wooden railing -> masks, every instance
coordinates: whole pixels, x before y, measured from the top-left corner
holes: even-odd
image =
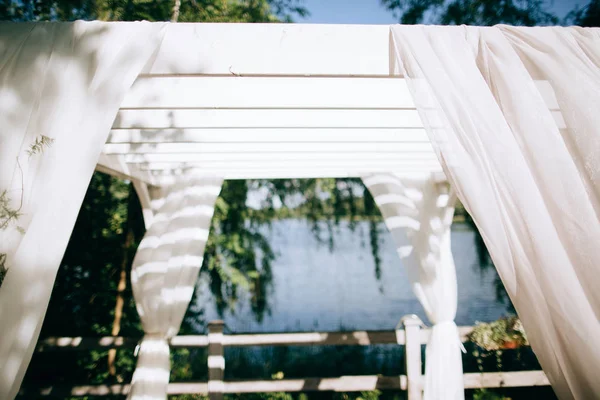
[[[402,319],[403,330],[386,331],[324,332],[225,335],[223,321],[212,321],[208,327],[208,335],[190,335],[173,337],[169,343],[175,348],[208,347],[208,382],[169,383],[168,394],[207,394],[211,400],[220,400],[228,393],[291,392],[324,391],[346,392],[378,390],[407,390],[409,400],[421,400],[423,386],[421,345],[428,342],[431,330],[422,328],[422,322],[415,316],[408,316]],[[369,346],[374,344],[392,344],[405,345],[406,375],[392,376],[346,376],[334,378],[313,378],[269,380],[224,381],[225,366],[224,347],[262,346],[343,345]],[[464,373],[465,389],[484,388],[546,386],[550,384],[543,371],[520,371],[516,372],[474,373]],[[64,337],[41,340],[36,351],[79,350],[88,350],[106,348],[133,348],[139,343],[137,339],[118,337],[90,338]],[[127,383],[111,385],[54,386],[36,390],[35,396],[78,396],[127,394],[130,387]],[[465,342],[473,327],[459,327],[460,340]]]

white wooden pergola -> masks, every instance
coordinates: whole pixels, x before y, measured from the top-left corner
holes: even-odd
[[[554,136],[594,132],[593,116],[581,102],[584,79],[563,84],[566,124],[550,81],[574,65],[587,72],[593,62],[579,50],[581,46],[594,55],[596,32],[538,31],[538,37],[561,35],[569,63],[559,64],[562,53],[549,56],[557,71],[528,70],[500,28],[485,31],[483,43],[504,48],[509,68],[486,78],[477,68],[462,28],[430,29],[439,42],[452,33],[447,45],[464,51],[450,75],[443,70],[456,60],[453,52],[435,48],[439,54],[420,54],[419,45],[431,46],[420,31],[377,26],[257,24],[190,24],[126,26],[128,38],[115,36],[119,28],[104,26],[109,34],[91,39],[103,24],[76,23],[72,25],[43,25],[32,37],[29,26],[4,26],[0,36],[21,38],[25,44],[13,43],[4,50],[17,61],[3,72],[6,94],[0,103],[5,111],[11,147],[6,164],[21,172],[22,187],[7,181],[27,195],[36,194],[23,238],[11,229],[16,244],[7,251],[17,267],[3,284],[2,299],[15,299],[8,311],[7,333],[23,332],[23,338],[10,337],[0,350],[11,369],[1,376],[0,393],[15,394],[35,344],[56,271],[85,188],[115,109],[121,104],[95,169],[133,181],[141,201],[148,230],[132,268],[132,287],[139,287],[138,311],[150,321],[138,360],[138,397],[148,390],[163,399],[169,378],[169,339],[180,325],[170,318],[175,304],[183,317],[201,260],[214,207],[223,179],[260,179],[324,177],[361,177],[373,195],[396,242],[400,258],[413,252],[412,269],[419,272],[425,261],[436,273],[416,279],[424,305],[435,296],[437,312],[427,313],[438,335],[431,334],[441,355],[425,375],[430,394],[449,385],[462,398],[463,381],[455,322],[456,287],[449,235],[453,196],[438,182],[446,179],[411,94],[416,96],[430,135],[453,130],[452,140],[465,159],[461,165],[447,162],[453,151],[441,152],[454,184],[468,189],[463,198],[477,198],[477,211],[490,235],[497,236],[509,270],[514,250],[507,244],[523,242],[522,231],[500,232],[495,227],[519,219],[499,213],[509,206],[525,216],[531,204],[521,197],[542,195],[530,188],[536,185],[537,163],[552,165],[556,159],[570,165],[575,161],[558,139],[545,160],[523,156],[516,134],[552,132]],[[26,139],[47,129],[50,139],[60,136],[43,161],[33,160],[30,173],[25,175],[18,161]],[[410,91],[396,64],[396,56],[415,69],[425,66],[441,94],[418,91],[431,83],[407,67],[412,83],[426,84]],[[20,100],[8,83],[19,80],[22,72],[42,89],[39,93],[24,89]],[[502,89],[512,102],[503,109],[500,93],[492,93],[495,78],[510,83],[516,75],[522,83]],[[422,386],[419,366],[407,384],[413,398],[420,398]],[[27,286],[45,289],[34,305],[21,289]],[[550,213],[530,217],[528,228],[552,221]],[[568,263],[565,239],[557,232],[553,242]],[[547,137],[526,136],[528,145],[542,149]],[[571,390],[562,371],[552,371],[561,386]],[[583,203],[586,214],[576,220],[581,228],[594,209]],[[539,254],[544,245],[536,242],[522,250]],[[597,232],[591,229],[585,237],[588,251]],[[580,356],[594,350],[581,340]],[[589,146],[579,143],[581,152],[593,159]],[[495,203],[490,218],[484,211],[486,202]],[[516,102],[525,88],[527,104]],[[454,110],[461,118],[445,121]],[[113,72],[122,74],[112,88]],[[30,54],[46,62],[30,63]],[[568,171],[579,180],[579,171],[574,167]],[[129,41],[125,47],[113,46],[119,40]],[[442,147],[447,137],[432,140]],[[510,155],[522,155],[513,166]],[[213,383],[215,393],[223,393],[222,387]],[[437,110],[441,101],[451,110]],[[535,266],[525,253],[526,266]],[[76,69],[70,57],[82,62]],[[554,259],[544,259],[545,264],[554,266]],[[574,182],[566,174],[560,182]],[[570,197],[557,204],[572,204]],[[534,236],[528,229],[525,242]],[[137,75],[134,85],[121,97]],[[499,178],[503,188],[493,186]],[[576,371],[587,378],[586,369]],[[552,327],[539,317],[538,323]],[[67,197],[55,193],[74,193]]]
[[[187,169],[196,168],[229,179],[327,177],[358,177],[377,172],[410,173],[441,173],[441,168],[424,129],[404,80],[394,72],[393,58],[390,54],[389,26],[249,24],[179,24],[171,26],[153,63],[137,80],[122,104],[98,164],[98,170],[152,185],[172,183],[174,176]],[[183,37],[192,38],[191,43],[176,40]]]
[[[132,180],[141,200],[147,226],[156,206],[148,188],[174,184],[176,176],[193,169],[226,179],[259,179],[337,177],[362,177],[377,173],[401,175],[434,175],[436,180],[445,181],[445,176],[420,118],[406,83],[395,69],[390,42],[389,26],[249,24],[179,24],[170,27],[156,57],[135,82],[122,103],[97,166],[97,170]],[[411,398],[421,398],[420,370],[411,386]],[[192,38],[185,43],[179,38]],[[416,372],[421,367],[411,366]]]

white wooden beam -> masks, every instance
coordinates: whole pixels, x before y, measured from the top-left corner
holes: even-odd
[[[121,109],[168,108],[360,108],[414,108],[414,103],[404,79],[394,78],[301,78],[247,77],[157,76],[138,78],[121,105]]]
[[[384,390],[407,390],[407,379],[406,375],[396,376],[388,376],[375,375],[371,376],[348,376],[328,378],[306,378],[275,380],[234,381],[224,383],[224,393],[291,392],[322,391],[363,391],[379,389]],[[515,371],[510,372],[464,373],[464,383],[466,389],[485,388],[549,386],[549,382],[543,371]],[[22,393],[37,397],[42,396],[81,396],[126,395],[130,390],[130,385],[126,384],[107,385],[53,386],[21,391]],[[206,382],[186,382],[184,383],[170,383],[167,390],[168,394],[208,394],[208,386]]]
[[[171,128],[167,129],[111,129],[107,142],[108,144],[123,143],[246,143],[268,143],[273,142],[286,143],[290,142],[305,143],[317,142],[342,143],[414,142],[424,142],[429,141],[426,131],[422,128],[354,129],[331,129],[323,128],[319,129],[303,128],[294,129],[290,128],[260,129],[242,128],[223,129],[197,128]]]
[[[315,163],[326,162],[340,163],[346,165],[353,162],[366,163],[380,161],[404,163],[413,161],[420,162],[428,161],[438,163],[433,150],[424,148],[421,152],[414,151],[404,153],[397,151],[388,153],[375,151],[367,152],[336,152],[335,150],[327,152],[257,152],[237,153],[239,152],[223,153],[170,153],[126,154],[121,156],[125,162],[134,164],[157,163],[176,163],[197,162],[201,163],[216,162],[243,162],[256,165],[283,162],[296,162],[303,163],[303,166],[308,167]]]
[[[101,154],[96,166],[96,170],[122,179],[129,180],[136,179],[149,185],[153,185],[154,181],[153,176],[147,171],[141,171],[137,165],[127,164],[121,156],[110,156],[105,154]]]
[[[274,153],[280,154],[287,153],[342,153],[353,152],[360,153],[364,152],[383,153],[434,153],[431,143],[427,140],[418,142],[361,142],[357,143],[339,142],[335,143],[323,142],[285,142],[255,143],[250,141],[239,143],[168,143],[133,144],[124,143],[120,144],[105,144],[104,149],[104,154],[125,154],[129,155],[138,154],[153,156],[166,154],[175,155],[187,155],[194,156],[200,154],[208,154],[212,153],[227,154],[235,153],[242,154],[248,153],[252,154],[261,153],[265,154]]]
[[[420,168],[430,170],[441,170],[437,160],[411,160],[394,159],[390,160],[347,160],[343,161],[321,160],[310,162],[305,160],[295,161],[289,161],[255,162],[247,160],[190,162],[181,163],[173,162],[154,162],[144,163],[139,166],[141,170],[172,170],[190,167],[216,171],[227,171],[238,169],[242,170],[251,169],[258,170],[256,169],[298,170],[305,169],[311,171],[325,169],[373,170],[381,170],[387,168],[389,172],[398,169],[416,169]]]
[[[372,75],[385,76],[389,75],[390,56],[389,41],[389,25],[320,25],[298,24],[179,24],[169,25],[155,62],[145,71],[150,74],[262,75],[330,75],[343,76]]]
[[[183,109],[133,110],[127,109],[119,111],[113,125],[113,129],[142,128],[152,129],[167,128],[373,128],[423,128],[417,110],[363,110],[281,109],[219,109],[215,110],[207,109]]]
[[[447,180],[441,170],[431,170],[420,168],[397,168],[392,170],[388,167],[369,167],[371,168],[359,169],[342,168],[334,169],[291,169],[287,170],[283,169],[277,170],[271,169],[223,170],[219,170],[218,174],[228,180],[247,179],[294,179],[317,178],[359,178],[366,175],[374,173],[391,173],[400,175],[413,176],[416,174],[424,174],[429,173],[439,175],[439,180],[443,181]],[[162,174],[158,171],[154,174],[154,180],[157,185],[166,185],[174,183],[177,176],[185,171],[193,170],[195,168],[186,168],[177,170],[165,170]],[[210,171],[216,175],[216,171]]]
[[[137,179],[133,179],[132,182],[138,196],[142,210],[144,222],[146,229],[149,229],[152,223],[154,215],[154,212],[151,205],[151,200],[148,185],[144,182]]]
[[[470,373],[464,374],[464,383],[465,389],[484,388],[519,387],[544,386],[548,386],[551,384],[543,371],[515,371],[513,372],[477,373]]]
[[[242,153],[202,153],[180,154],[130,154],[110,157],[119,157],[128,163],[169,162],[168,163],[222,161],[228,162],[239,161],[245,161],[257,163],[261,162],[288,161],[301,161],[306,162],[306,167],[310,167],[314,162],[327,160],[343,162],[362,161],[366,162],[379,160],[404,161],[410,160],[421,161],[437,161],[436,155],[433,152],[427,151],[419,153],[415,152],[405,153],[365,152],[337,152],[297,152],[277,153],[273,152],[269,153],[262,152]]]

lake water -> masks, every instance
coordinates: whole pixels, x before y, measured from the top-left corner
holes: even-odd
[[[335,247],[332,251],[325,245],[316,240],[306,220],[284,220],[273,222],[271,229],[265,228],[264,232],[277,256],[272,265],[273,285],[268,297],[270,306],[263,319],[259,322],[252,311],[247,293],[242,294],[234,312],[226,312],[223,317],[229,332],[335,331],[340,330],[382,330],[393,329],[404,315],[415,313],[427,322],[421,306],[413,294],[404,268],[398,256],[391,236],[382,223],[379,227],[380,237],[381,277],[377,279],[369,239],[369,222],[359,222],[354,232],[349,229],[347,222],[341,222],[334,232]],[[479,265],[474,232],[465,224],[454,224],[452,231],[452,249],[457,270],[458,292],[458,308],[456,322],[460,325],[472,325],[477,321],[492,321],[506,314],[506,305],[497,302],[495,284],[496,273],[491,267],[483,272]],[[216,310],[208,288],[208,283],[204,277],[197,287],[197,301],[204,305],[206,321],[220,318]]]
[[[334,250],[316,240],[308,222],[303,220],[274,221],[271,228],[263,230],[278,258],[272,263],[273,285],[269,294],[269,310],[260,321],[253,313],[247,292],[242,294],[234,312],[228,311],[223,316],[227,333],[371,330],[393,330],[404,315],[415,313],[428,323],[420,305],[412,292],[406,272],[398,256],[391,236],[383,224],[379,225],[379,254],[381,258],[381,277],[377,279],[370,243],[368,222],[360,222],[353,233],[344,221],[334,232]],[[312,376],[336,376],[370,374],[395,375],[404,373],[403,361],[404,351],[401,345],[374,345],[370,346],[303,346],[226,348],[226,379],[269,379],[273,373],[281,371],[289,378]],[[477,321],[492,321],[507,314],[507,307],[496,300],[495,272],[494,268],[480,269],[474,230],[463,224],[454,224],[452,231],[452,247],[457,271],[458,291],[458,310],[456,319],[457,325],[472,325]],[[196,308],[203,308],[205,321],[220,319],[208,287],[207,276],[202,276],[197,287]],[[196,377],[204,379],[206,372],[206,351],[199,348],[188,356]],[[532,353],[527,351],[516,365],[507,359],[504,367],[509,370],[538,365]],[[479,367],[471,354],[472,346],[468,345],[469,353],[463,355],[464,372],[477,372]],[[495,371],[495,358],[491,357],[485,367]],[[198,333],[205,333],[205,327],[198,326]]]

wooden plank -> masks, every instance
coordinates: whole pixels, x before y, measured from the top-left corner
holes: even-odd
[[[310,332],[288,333],[246,334],[223,335],[223,346],[269,346],[292,345],[361,345],[384,344],[405,344],[404,330],[396,331],[361,331],[339,332]],[[87,350],[107,348],[134,348],[141,338],[121,337],[108,336],[95,338],[85,337],[53,337],[41,339],[38,345],[37,351],[66,350]],[[208,335],[182,335],[173,337],[170,342],[171,347],[206,347],[208,343]],[[421,329],[419,335],[421,344],[427,344],[432,329]],[[473,327],[466,326],[458,328],[462,342],[467,342],[467,334],[471,332]]]
[[[225,368],[224,349],[224,337],[223,333],[224,327],[224,322],[220,320],[216,321],[211,321],[208,325],[208,392],[210,400],[222,400],[224,397],[224,392],[225,386],[223,381],[224,379]]]
[[[301,128],[372,129],[399,129],[424,128],[416,109],[362,109],[358,110],[344,109],[191,109],[127,109],[119,111],[113,124],[113,129],[171,129],[208,128],[249,128],[254,129],[258,128],[269,129],[278,128],[282,129]],[[566,125],[561,111],[550,111],[559,129],[565,129]],[[252,141],[250,135],[247,141]]]
[[[208,395],[208,384],[204,382],[186,382],[184,383],[169,383],[167,390],[167,394],[172,395],[185,394]]]
[[[389,76],[390,55],[389,38],[389,25],[322,25],[300,24],[187,24],[181,23],[169,25],[155,61],[146,72],[152,74],[170,74],[241,75],[251,74],[270,75],[330,75],[343,76],[374,75]]]
[[[335,378],[315,378],[272,380],[235,381],[225,381],[223,388],[223,393],[248,393],[293,392],[328,391],[343,392],[352,391],[389,390],[406,390],[406,376],[382,376],[374,375],[372,376],[346,376]],[[21,394],[37,395],[42,397],[49,396],[63,396],[82,397],[92,395],[101,396],[127,394],[130,389],[130,385],[116,385],[106,385],[56,386],[33,390],[22,390]],[[204,395],[208,394],[208,384],[204,382],[184,382],[180,383],[169,383],[167,393],[171,395],[182,394],[199,394]]]
[[[542,371],[518,371],[514,372],[477,373],[470,373],[464,374],[464,379],[465,389],[484,388],[517,387],[549,386],[550,384],[544,372]]]
[[[124,159],[120,156],[101,154],[96,165],[96,171],[102,172],[125,180],[136,179],[149,185],[154,185],[155,183],[151,174],[147,171],[142,171],[135,165],[127,164]]]
[[[407,380],[407,396],[408,400],[422,400],[423,384],[421,350],[421,337],[420,333],[423,322],[415,315],[410,315],[402,318],[402,325],[404,326],[405,344],[405,361]]]
[[[402,175],[412,176],[427,173],[432,173],[440,176],[440,181],[446,181],[445,176],[441,170],[425,171],[421,168],[402,168],[392,169],[388,167],[371,167],[373,168],[355,169],[292,169],[284,170],[264,169],[242,170],[238,169],[234,170],[211,170],[212,174],[217,174],[227,180],[266,179],[297,179],[320,178],[359,178],[367,174],[374,173],[392,173]],[[170,170],[166,173],[161,175],[159,170],[154,176],[154,181],[159,185],[168,185],[174,183],[178,174],[182,173],[182,170]]]
[[[280,170],[281,172],[286,171],[310,172],[343,169],[347,172],[354,171],[385,171],[389,172],[406,170],[419,171],[441,171],[441,166],[435,161],[421,160],[407,161],[400,159],[396,160],[358,160],[354,162],[350,160],[305,160],[285,162],[281,160],[262,162],[257,162],[244,160],[228,162],[208,161],[183,161],[152,162],[140,164],[141,170],[160,171],[167,173],[172,173],[177,170],[190,168],[201,169],[212,172],[216,175],[257,172],[264,171],[268,174],[272,171]],[[306,167],[307,162],[312,164]]]
[[[140,180],[136,179],[132,179],[132,183],[139,199],[142,210],[143,218],[146,230],[150,229],[154,216],[154,212],[152,208],[148,185]]]
[[[207,128],[170,129],[112,129],[106,144],[129,143],[135,144],[150,143],[273,143],[311,143],[315,142],[342,143],[415,142],[425,142],[430,141],[426,132],[423,128],[416,128],[360,129],[342,129],[280,128],[270,129],[260,128],[256,129],[248,128],[216,129]]]
[[[223,335],[223,345],[236,347],[249,346],[312,345],[360,345],[383,344],[404,344],[404,331],[398,331],[398,337],[396,331],[355,331],[353,332],[316,332],[288,333]],[[64,350],[87,350],[105,348],[134,347],[141,339],[118,337],[85,338],[77,337],[54,337],[41,340],[37,351]],[[185,335],[173,337],[170,342],[170,346],[179,348],[204,347],[209,345],[208,336],[204,335]]]
[[[183,335],[181,336],[176,336],[171,339],[169,343],[171,347],[179,348],[192,347],[207,347],[209,342],[208,341],[208,335]]]
[[[463,342],[467,342],[469,341],[468,336],[473,330],[474,326],[459,326],[458,329],[458,335],[462,343]],[[427,329],[422,329],[420,333],[421,339],[421,343],[424,344],[428,343],[431,333],[431,329],[429,328]]]
[[[346,376],[335,378],[316,378],[244,381],[224,381],[223,393],[296,392],[319,391],[334,391],[338,392],[380,390],[407,390],[407,380],[406,376]],[[465,389],[511,387],[549,386],[549,382],[542,371],[517,371],[515,372],[475,373],[464,374]],[[22,389],[20,394],[38,397],[55,396],[65,396],[81,397],[91,395],[102,396],[111,395],[126,394],[130,391],[128,383],[120,385],[101,385],[55,386],[38,389]],[[167,390],[168,394],[208,394],[208,386],[207,382],[186,382],[184,383],[170,383]]]
[[[323,333],[317,332],[295,333],[259,334],[237,335],[228,335],[224,336],[224,345],[240,347],[243,346],[293,346],[306,345],[358,345],[365,346],[375,344],[397,344],[400,339],[400,345],[404,343],[402,334],[397,338],[396,331],[356,331],[352,332],[327,332]]]
[[[414,104],[405,80],[396,78],[317,78],[227,77],[175,76],[161,77],[152,76],[138,78],[121,104],[121,109],[172,108],[335,108],[367,109],[372,108],[414,108]]]
[[[342,162],[354,160],[358,162],[363,161],[385,160],[390,161],[396,160],[406,162],[410,161],[421,162],[437,162],[437,156],[431,151],[403,153],[394,153],[358,151],[354,152],[288,152],[284,153],[272,152],[265,153],[264,151],[238,153],[236,152],[228,153],[174,154],[135,154],[122,156],[123,162],[142,164],[155,162],[170,163],[193,162],[226,162],[243,161],[259,163],[265,163],[279,161],[297,161],[306,162],[306,167],[310,168],[312,162],[321,161],[338,161]]]
[[[74,386],[62,385],[58,385],[33,389],[21,388],[20,395],[26,398],[51,397],[58,398],[75,397],[96,396],[125,395],[129,393],[130,388],[130,384],[114,384],[112,385],[78,385]]]
[[[440,182],[446,180],[441,167],[437,161],[429,161],[423,160],[422,164],[404,162],[400,159],[387,162],[386,160],[358,160],[354,162],[350,160],[339,161],[335,164],[329,160],[324,161],[327,165],[323,165],[316,160],[312,161],[306,159],[303,164],[295,163],[285,163],[285,161],[269,162],[258,164],[250,162],[246,165],[240,162],[235,162],[227,167],[226,162],[210,162],[200,161],[184,162],[178,161],[129,164],[137,167],[144,172],[150,173],[152,177],[150,181],[154,185],[167,185],[173,183],[178,175],[185,170],[193,169],[204,170],[227,179],[279,179],[294,178],[298,179],[309,178],[335,178],[358,177],[373,173],[390,173],[411,175],[427,173],[438,174]],[[123,174],[114,174],[117,176],[123,178]]]
[[[113,129],[143,128],[147,129],[188,128],[371,128],[423,128],[417,110],[342,110],[260,109],[256,110],[242,109],[238,110],[224,109],[213,110],[209,109],[158,109],[156,110],[119,110],[113,125]]]
[[[108,155],[119,154],[129,155],[134,154],[154,155],[159,154],[187,154],[192,155],[208,153],[236,153],[240,154],[247,153],[293,153],[328,152],[332,153],[357,152],[400,153],[422,152],[433,153],[433,148],[430,142],[426,141],[394,142],[381,142],[375,143],[369,142],[357,143],[337,142],[339,143],[319,142],[308,143],[304,142],[268,142],[258,143],[250,142],[218,143],[166,143],[132,144],[125,143],[115,144],[105,144],[103,152]]]
[[[90,350],[107,348],[134,348],[138,344],[140,339],[125,337],[102,337],[98,338],[68,337],[52,337],[39,340],[36,350],[39,352],[61,350]]]
[[[359,177],[369,173],[382,172],[405,174],[424,173],[438,173],[444,181],[442,169],[433,151],[417,153],[334,153],[257,153],[161,154],[103,155],[102,160],[118,158],[122,161],[110,163],[114,168],[107,168],[102,164],[98,164],[97,169],[123,179],[138,179],[150,185],[164,185],[174,182],[176,175],[186,168],[201,168],[228,179],[266,179],[289,178],[346,177]]]
[[[406,390],[406,376],[386,377],[374,375],[372,376],[345,376],[337,378],[316,378],[294,379],[251,381],[243,381],[237,382],[229,381],[225,383],[225,393],[294,392],[327,391],[342,392],[370,391],[378,389],[383,390]]]

